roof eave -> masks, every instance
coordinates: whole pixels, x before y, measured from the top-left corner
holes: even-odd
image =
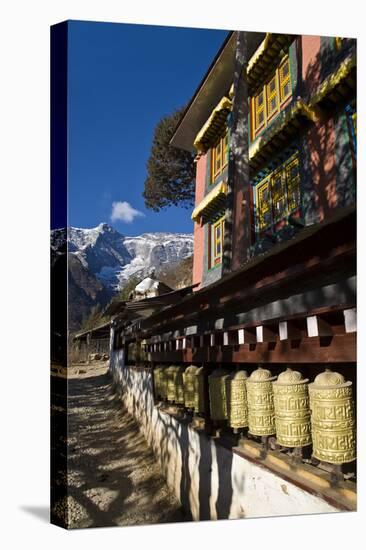
[[[192,152],[195,150],[193,143],[198,132],[209,117],[212,111],[222,98],[229,90],[233,81],[234,70],[235,48],[238,31],[231,31],[228,35],[209,68],[189,103],[180,120],[171,139],[170,144],[178,148]],[[264,38],[265,33],[261,33],[249,32],[249,40],[248,47],[249,58]]]

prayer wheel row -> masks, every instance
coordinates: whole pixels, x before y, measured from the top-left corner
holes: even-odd
[[[340,464],[353,461],[356,457],[355,424],[351,382],[346,382],[343,376],[338,373],[326,371],[318,375],[312,383],[302,377],[301,373],[290,369],[280,374],[276,380],[267,369],[258,368],[248,377],[246,371],[240,371],[230,374],[223,369],[216,369],[209,377],[210,410],[212,419],[218,421],[227,420],[231,428],[249,428],[249,433],[258,436],[268,436],[276,434],[277,442],[284,447],[302,447],[313,444],[313,456],[320,460],[335,464]]]
[[[186,368],[172,365],[168,367],[161,366],[154,369],[154,384],[155,394],[157,397],[170,402],[183,405],[187,408],[192,409],[197,413],[205,411],[204,394],[204,383],[203,368],[192,365]]]

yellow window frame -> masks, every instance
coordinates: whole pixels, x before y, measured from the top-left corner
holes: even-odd
[[[228,163],[228,130],[226,129],[225,133],[219,139],[216,143],[211,150],[211,168],[212,166],[211,175],[211,183],[213,183],[218,176],[224,169]]]
[[[263,87],[263,89],[255,96],[254,101],[255,123],[255,130],[256,132],[260,129],[265,126],[266,122],[266,109],[265,111],[266,100],[265,87]],[[262,113],[263,115],[263,119],[260,123],[259,118]],[[259,105],[259,99],[261,95],[262,97],[262,101]]]
[[[287,207],[286,179],[285,175],[285,171],[283,166],[282,166],[273,173],[270,179],[271,183],[270,190],[271,196],[272,208],[273,222],[276,223],[282,219],[286,215]],[[278,180],[280,183],[279,187],[277,184]],[[282,201],[282,208],[279,206]]]
[[[213,249],[212,267],[213,266],[221,263],[222,259],[223,244],[224,230],[224,222],[225,218],[222,217],[212,225]]]
[[[292,96],[291,65],[289,56],[288,55],[283,58],[271,77],[264,85],[256,95],[251,98],[251,105],[252,135],[253,139],[267,126],[271,118],[280,112],[282,105],[288,98]],[[271,105],[273,99],[275,99],[275,105]],[[263,102],[258,103],[261,96]],[[271,89],[273,83],[275,86]],[[262,115],[262,121],[259,120]],[[286,87],[288,90],[286,94]]]
[[[277,69],[272,77],[266,85],[267,109],[267,120],[277,113],[279,109],[279,101],[278,78],[278,72]],[[272,100],[275,99],[275,104],[272,108]],[[272,83],[274,84],[272,91],[271,89]]]
[[[301,202],[301,179],[299,153],[297,152],[268,176],[256,186],[256,211],[257,227],[260,232],[273,224],[277,223],[299,207]],[[295,175],[291,175],[294,167],[297,169]]]
[[[299,154],[295,153],[287,162],[285,166],[286,176],[287,197],[288,207],[288,213],[296,209],[300,206],[300,191],[301,181],[299,161]],[[291,171],[295,166],[297,169],[297,174],[294,176],[291,175]]]
[[[272,224],[270,223],[266,223],[265,216],[269,211],[271,215],[271,208],[270,185],[270,177],[268,177],[256,187],[256,206],[258,222],[258,226],[260,231]],[[267,190],[267,199],[264,199],[263,196]],[[271,222],[272,220],[272,214],[271,216]]]
[[[291,76],[290,61],[288,55],[281,63],[279,70],[279,76],[280,98],[280,102],[282,103],[286,100],[292,95]],[[285,94],[285,88],[289,83],[289,91]],[[287,66],[287,74],[285,74],[285,69]]]

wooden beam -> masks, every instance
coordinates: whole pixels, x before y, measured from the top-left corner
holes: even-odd
[[[357,312],[356,308],[352,308],[350,309],[344,310],[345,329],[346,333],[350,333],[358,331],[357,330]]]
[[[282,342],[282,340],[295,339],[293,340],[302,338],[301,337],[301,332],[298,328],[294,326],[294,324],[289,321],[282,321],[280,322],[279,323],[279,337]]]
[[[344,268],[345,262],[354,269],[355,249],[355,233],[354,210],[346,209],[349,214],[340,216],[334,215],[332,221],[316,225],[316,229],[306,228],[295,238],[276,247],[262,258],[256,258],[225,278],[220,284],[216,283],[194,294],[183,303],[153,315],[149,320],[141,322],[149,331],[158,324],[160,330],[164,319],[170,324],[180,316],[184,317],[192,312],[199,314],[206,303],[211,311],[225,302],[226,307],[231,301],[235,304],[240,300],[252,299],[251,293],[257,300],[259,288],[268,287],[274,292],[279,283],[286,285],[291,281],[298,280],[300,285],[309,277],[315,277],[317,271],[330,273],[339,267]],[[272,270],[274,256],[276,261],[276,275]],[[291,253],[291,262],[287,261]],[[218,300],[220,294],[222,298]]]
[[[317,315],[307,317],[307,332],[309,337],[329,336],[333,334],[332,326],[319,316]]]
[[[272,342],[276,341],[276,333],[267,327],[262,325],[256,327],[256,338],[257,342],[261,343],[264,342]]]
[[[238,341],[239,345],[246,344],[254,343],[258,340],[256,340],[256,335],[248,329],[243,328],[238,330]]]
[[[243,363],[340,363],[356,362],[356,332],[344,334],[335,334],[325,341],[320,337],[305,337],[298,341],[294,342],[290,340],[278,341],[274,347],[270,348],[268,343],[246,344],[235,346],[219,346],[188,349],[165,353],[152,353],[152,361],[191,362],[220,363],[224,362]]]

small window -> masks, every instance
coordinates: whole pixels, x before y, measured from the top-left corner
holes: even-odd
[[[264,87],[259,90],[256,95],[251,98],[252,129],[252,140],[266,127],[272,117],[279,113],[282,108],[285,108],[285,102],[292,94],[290,63],[288,55],[281,63],[269,80],[265,83]]]
[[[271,179],[271,188],[273,211],[273,217],[275,222],[280,221],[284,216],[286,212],[287,207],[286,200],[286,194],[285,173],[281,169],[273,175]]]
[[[221,264],[222,260],[223,247],[224,231],[224,217],[219,220],[211,225],[211,258],[210,267],[213,267],[217,265]]]
[[[268,118],[272,116],[273,114],[277,112],[278,108],[278,96],[277,79],[277,75],[276,73],[267,85],[267,112]]]
[[[264,91],[262,91],[256,96],[255,101],[255,105],[256,129],[260,128],[263,125],[265,121],[264,100]]]
[[[291,94],[290,70],[290,65],[288,57],[281,65],[279,70],[280,90],[280,99],[281,103],[287,99]]]
[[[258,226],[261,232],[272,224],[271,207],[270,198],[269,179],[259,185],[257,189],[257,210]]]
[[[261,232],[284,219],[288,215],[299,208],[300,204],[300,195],[301,191],[300,186],[299,155],[296,153],[256,186],[256,220],[257,230]]]
[[[211,164],[212,167],[211,182],[214,182],[216,178],[220,175],[226,166],[228,162],[228,132],[226,131],[224,135],[220,138],[216,144],[212,149]]]
[[[288,208],[290,212],[296,209],[300,204],[300,179],[299,162],[299,158],[297,154],[286,166],[286,179],[288,202]]]

